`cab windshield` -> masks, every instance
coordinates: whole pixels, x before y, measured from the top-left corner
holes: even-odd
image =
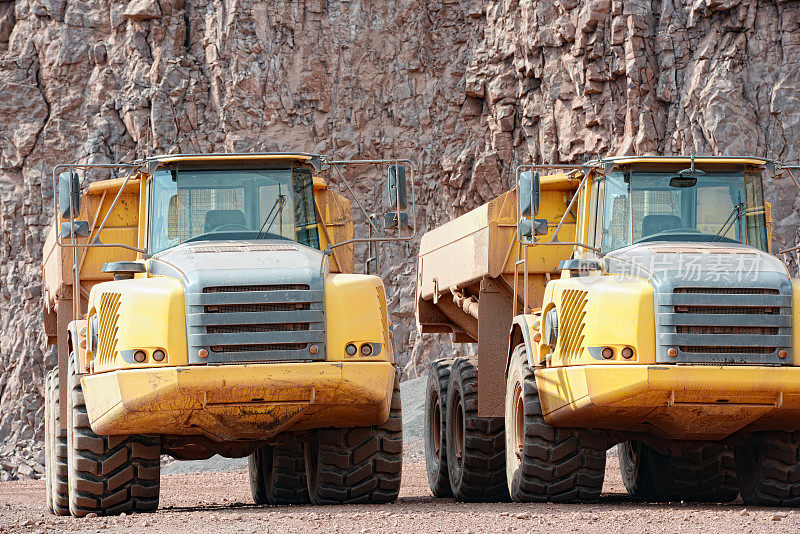
[[[760,173],[742,172],[691,174],[681,174],[669,172],[614,171],[604,181],[604,201],[602,215],[602,250],[608,252],[632,244],[654,241],[715,242],[738,242],[767,251],[766,222],[761,177]]]
[[[153,174],[151,189],[150,244],[151,253],[156,253],[184,242],[210,240],[288,239],[319,249],[311,169],[296,168],[289,169],[205,170],[185,169],[159,170]]]

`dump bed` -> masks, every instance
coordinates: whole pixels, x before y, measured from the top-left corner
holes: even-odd
[[[56,224],[60,224],[63,219],[57,218],[47,234],[43,250],[43,285],[45,329],[51,343],[55,343],[57,332],[55,315],[59,304],[69,300],[69,309],[73,296],[73,247],[59,247],[57,243]],[[99,237],[99,242],[107,244],[116,243],[136,247],[139,239],[140,179],[130,179],[116,205],[111,212]],[[92,286],[100,282],[113,279],[113,274],[102,272],[103,263],[114,261],[131,261],[136,259],[136,252],[118,247],[99,247],[95,248],[78,248],[77,256],[81,286],[81,307],[85,305]],[[81,211],[74,219],[89,222],[89,237],[76,237],[76,243],[85,244],[96,237],[97,231],[108,213],[124,179],[120,178],[95,182],[89,185],[81,199]],[[69,244],[70,238],[65,236],[64,241]]]
[[[453,220],[427,232],[421,239],[418,261],[417,286],[417,300],[439,305],[439,299],[446,295],[450,301],[451,288],[477,297],[481,280],[487,277],[496,280],[509,294],[513,294],[515,265],[519,257],[519,246],[516,236],[516,190],[511,190]],[[548,175],[541,179],[541,207],[537,217],[548,219],[548,235],[537,238],[542,242],[549,241],[579,185],[581,176],[576,173]],[[543,292],[547,276],[557,270],[559,261],[571,257],[573,245],[533,246],[528,252],[528,287],[529,301],[537,302],[536,296]],[[575,240],[576,219],[568,215],[558,234],[559,241],[568,242]],[[418,320],[422,332],[438,332],[447,331],[437,319],[418,313]],[[521,297],[523,288],[522,265],[518,269],[517,287]],[[448,308],[449,302],[442,305]]]

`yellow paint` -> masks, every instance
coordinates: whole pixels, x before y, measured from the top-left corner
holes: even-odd
[[[338,426],[364,426],[384,423],[388,417],[395,370],[389,362],[285,363],[171,367],[116,371],[82,377],[88,413],[92,428],[97,434],[203,434],[217,441],[240,439],[267,439],[283,431]]]
[[[385,290],[382,280],[377,276],[349,274],[328,274],[325,279],[325,318],[326,322],[328,361],[355,360],[384,360],[394,363],[394,356],[388,334],[389,326],[386,307]],[[381,354],[366,359],[359,354],[353,357],[347,356],[344,350],[347,343],[355,343],[359,348],[362,343],[382,343]]]
[[[547,286],[542,308],[546,323],[546,312],[554,306],[559,310],[559,333],[555,350],[551,357],[549,347],[538,343],[540,362],[547,358],[549,367],[593,364],[599,361],[589,353],[588,347],[613,347],[614,358],[602,362],[611,365],[625,365],[655,362],[655,337],[654,292],[650,283],[640,278],[618,275],[597,276],[553,279]],[[565,295],[575,295],[577,291],[585,293],[582,311],[576,314],[570,313],[574,305],[567,306],[564,301]],[[634,357],[629,360],[622,359],[621,350],[627,346],[634,350]],[[574,338],[577,350],[565,351],[564,343]]]
[[[800,368],[748,366],[607,365],[598,364],[553,368],[539,368],[535,372],[545,417],[550,425],[604,428],[634,431],[647,431],[678,439],[721,439],[747,426],[753,429],[777,429],[794,430],[800,411]]]
[[[110,358],[96,358],[94,354],[90,354],[90,360],[94,360],[94,371],[99,373],[117,369],[166,366],[167,365],[187,365],[186,325],[184,299],[184,291],[179,281],[164,277],[153,277],[107,282],[96,285],[91,292],[88,318],[100,313],[103,294],[120,294],[120,305],[116,312],[118,316],[116,335],[109,338],[108,342],[114,344],[114,352]],[[124,362],[118,351],[143,349],[148,355],[147,361],[141,364]],[[163,362],[154,362],[149,356],[157,349],[163,349],[168,355]],[[101,344],[105,341],[101,338]]]

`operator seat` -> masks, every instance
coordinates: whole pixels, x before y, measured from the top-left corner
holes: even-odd
[[[206,212],[204,222],[204,229],[205,233],[211,232],[215,229],[227,225],[232,225],[247,226],[245,214],[241,210],[231,209],[217,209]]]
[[[669,230],[685,227],[684,226],[681,218],[675,215],[667,214],[651,214],[643,217],[642,222],[642,237],[646,237],[652,235]]]

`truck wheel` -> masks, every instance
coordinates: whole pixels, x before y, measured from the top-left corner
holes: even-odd
[[[53,492],[51,476],[52,461],[50,457],[54,445],[51,441],[51,401],[50,397],[51,381],[51,372],[45,375],[44,414],[44,427],[45,439],[44,443],[45,451],[45,470],[46,492],[46,505],[47,509],[50,513],[54,513],[52,492]]]
[[[160,438],[137,435],[129,436],[100,436],[91,431],[80,380],[73,367],[73,356],[70,354],[67,433],[69,508],[72,515],[78,517],[93,513],[100,515],[111,515],[123,512],[146,512],[156,510],[158,506],[160,467]]]
[[[249,468],[251,492],[256,504],[286,505],[291,504],[305,504],[310,502],[306,480],[303,449],[303,441],[295,440],[262,447],[249,456]]]
[[[452,367],[447,393],[446,414],[446,458],[451,490],[456,500],[474,502],[491,502],[508,500],[508,491],[504,479],[505,447],[504,424],[503,419],[498,417],[488,418],[478,417],[478,370],[473,360],[465,358],[456,358]]]
[[[648,452],[650,468],[656,491],[655,497],[659,500],[709,502],[731,502],[737,497],[739,490],[733,450],[720,443],[703,443],[690,447],[679,456],[665,456],[651,449]]]
[[[650,448],[642,443],[634,441],[626,441],[618,445],[618,456],[623,483],[629,495],[634,498],[645,500],[661,500],[654,484],[651,468]]]
[[[752,434],[749,443],[736,449],[735,453],[736,467],[742,499],[746,505],[769,506],[800,506],[800,480],[797,475],[800,471],[800,432],[767,431]]]
[[[453,358],[436,360],[430,365],[426,391],[425,418],[425,432],[424,437],[427,477],[431,491],[435,497],[448,497],[452,496],[447,465],[446,446],[446,430],[445,417],[448,386]]]
[[[510,364],[506,395],[506,463],[507,485],[513,500],[519,502],[596,502],[600,495],[604,477],[606,457],[606,438],[604,433],[583,429],[550,427],[545,421],[540,402],[535,376],[528,366],[525,344],[515,347]]]
[[[386,503],[395,501],[399,493],[402,470],[402,421],[399,376],[396,372],[389,417],[382,425],[367,427],[321,429],[312,433],[306,442],[305,455],[306,474],[311,502],[315,504]]]
[[[56,367],[47,375],[45,393],[45,454],[48,509],[56,515],[69,515],[66,430],[61,429],[60,417],[59,380],[58,368]]]

